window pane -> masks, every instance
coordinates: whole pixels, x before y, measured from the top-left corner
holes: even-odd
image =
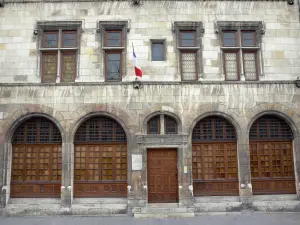
[[[64,53],[62,56],[62,68],[61,81],[64,82],[74,82],[75,78],[76,70],[76,53]]]
[[[164,44],[162,43],[152,43],[152,61],[164,61]]]
[[[182,63],[181,61],[182,67],[182,79],[185,80],[196,80],[196,53],[181,53],[181,57]]]
[[[160,116],[158,116],[160,115],[156,116],[150,119],[147,124],[147,128],[148,132],[146,133],[151,134],[159,134],[160,132]]]
[[[257,80],[257,72],[256,57],[256,53],[245,53],[243,54],[244,62],[244,67],[245,79],[248,80]]]
[[[121,61],[121,54],[119,53],[108,53],[107,56],[107,80],[121,80]]]
[[[106,46],[121,46],[121,32],[107,32],[106,35]]]
[[[63,47],[76,47],[76,32],[64,32],[63,35]]]
[[[185,47],[196,46],[195,34],[196,33],[192,31],[190,32],[181,32],[180,35],[180,45],[181,47]]]
[[[225,63],[225,70],[226,80],[238,80],[238,75],[237,58],[237,53],[224,53]]]
[[[242,40],[243,46],[255,46],[255,32],[243,32],[242,35]]]
[[[43,82],[54,82],[56,81],[57,73],[57,54],[43,54]]]
[[[223,45],[225,46],[232,47],[236,46],[236,33],[234,32],[224,32],[223,35]]]
[[[58,46],[57,44],[58,34],[59,33],[44,33],[44,36],[43,47],[50,48],[54,48]]]

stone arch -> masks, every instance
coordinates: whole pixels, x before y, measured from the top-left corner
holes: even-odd
[[[230,115],[219,111],[211,111],[213,112],[208,112],[204,113],[197,117],[198,118],[193,119],[193,121],[189,129],[188,136],[189,134],[190,139],[192,138],[192,134],[195,126],[199,121],[209,116],[219,116],[227,120],[234,126],[237,137],[237,140],[239,140],[239,139],[241,128],[240,124]]]
[[[100,112],[91,112],[83,116],[76,121],[73,125],[70,132],[70,142],[73,143],[74,143],[74,139],[77,131],[78,129],[84,122],[93,117],[100,116],[106,116],[114,120],[119,123],[125,132],[126,133],[126,137],[127,143],[129,142],[130,134],[129,130],[126,125],[124,121],[117,116],[111,113],[102,111],[98,111]]]
[[[58,129],[61,135],[62,139],[62,145],[64,144],[66,135],[65,134],[65,130],[57,119],[47,113],[41,111],[46,111],[50,113],[52,112],[51,108],[46,107],[46,110],[41,110],[41,108],[37,108],[33,107],[33,109],[37,109],[37,112],[34,112],[34,110],[27,110],[26,108],[22,108],[16,111],[12,117],[7,120],[7,124],[8,128],[5,135],[4,142],[4,156],[7,160],[4,165],[4,171],[5,169],[4,178],[4,182],[5,182],[3,186],[5,187],[5,200],[4,204],[8,204],[7,203],[10,197],[10,191],[12,160],[12,138],[16,130],[22,123],[27,121],[29,119],[36,117],[43,117],[53,122]]]
[[[147,124],[149,120],[155,116],[161,115],[163,114],[172,117],[176,121],[178,129],[178,134],[182,133],[182,123],[180,118],[176,113],[168,111],[162,110],[158,111],[152,112],[145,116],[142,121],[142,125],[141,129],[143,134],[146,134],[147,132]]]
[[[252,117],[247,126],[247,137],[249,137],[249,133],[252,126],[255,121],[261,117],[266,115],[270,115],[277,116],[277,117],[282,119],[288,124],[291,129],[293,133],[293,138],[297,137],[299,136],[299,132],[295,122],[291,117],[284,113],[276,110],[267,110],[260,112]]]

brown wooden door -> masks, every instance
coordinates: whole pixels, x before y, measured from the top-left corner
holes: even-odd
[[[287,123],[281,118],[271,115],[265,115],[256,120],[251,127],[249,136],[250,142],[250,156],[251,178],[253,194],[292,194],[296,193],[295,177],[294,172],[293,149],[293,132]]]
[[[60,197],[61,175],[62,162],[61,153],[61,146],[54,144],[43,145],[39,144],[31,145],[21,144],[13,144],[12,170],[11,193],[11,197],[17,197],[15,198],[26,197]]]
[[[275,142],[267,141],[250,141],[250,156],[251,174],[253,194],[295,194],[296,192],[293,159],[292,142],[290,141]]]
[[[127,144],[95,144],[93,145],[75,145],[75,162],[74,193],[74,197],[127,197]]]
[[[178,182],[177,159],[177,149],[148,149],[147,156],[148,169],[147,173],[148,179],[148,203],[173,203],[178,202]]]
[[[223,143],[205,143],[193,144],[192,148],[193,156],[193,176],[194,196],[205,196],[238,195],[239,191],[238,182],[237,149],[235,142],[227,142]]]

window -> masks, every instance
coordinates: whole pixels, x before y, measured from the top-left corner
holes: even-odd
[[[102,48],[104,51],[104,72],[106,81],[122,81],[122,77],[124,76],[125,72],[126,61],[126,57],[122,57],[126,55],[125,47],[126,49],[126,34],[129,30],[127,21],[99,21],[99,25],[98,30],[101,34],[102,40]]]
[[[151,45],[152,61],[165,61],[165,49],[164,40],[151,40]]]
[[[71,22],[53,21],[47,21],[45,22],[38,22],[39,35],[41,33],[40,49],[41,61],[41,74],[42,82],[47,83],[55,83],[58,79],[60,83],[61,82],[74,82],[77,75],[77,66],[79,46],[79,30],[81,26],[81,22],[77,22],[75,21]]]
[[[199,69],[200,47],[201,45],[200,40],[200,36],[203,31],[201,22],[174,22],[174,30],[176,34],[177,44],[177,48],[180,55],[179,60],[180,58],[180,67],[182,80],[187,81],[198,80]]]
[[[258,79],[260,72],[259,56],[260,46],[260,40],[262,32],[262,26],[261,22],[219,22],[218,24],[220,33],[223,59],[223,69],[225,76],[225,80],[236,81],[243,79],[242,74],[246,80],[252,81]]]
[[[169,116],[162,114],[163,115],[158,115],[153,117],[148,121],[147,126],[147,133],[150,134],[177,134],[178,132],[177,123],[175,119]],[[163,128],[165,129],[161,129],[161,125],[165,126]]]

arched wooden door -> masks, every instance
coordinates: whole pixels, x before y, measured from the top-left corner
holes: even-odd
[[[192,156],[193,184],[194,196],[219,196],[238,195],[239,188],[238,187],[238,171],[237,154],[236,133],[232,124],[224,118],[215,116],[211,116],[199,121],[194,128],[192,136]]]
[[[293,134],[288,124],[283,120],[275,116],[262,116],[254,122],[250,130],[250,154],[251,176],[253,194],[291,194],[296,193],[295,184],[293,153]]]
[[[34,198],[39,197],[60,197],[62,158],[61,148],[62,140],[60,132],[54,123],[47,119],[42,117],[35,117],[27,120],[18,126],[13,136],[12,143],[12,164],[11,187],[11,197],[30,197]]]
[[[97,116],[89,119],[82,124],[76,132],[75,141],[74,184],[74,197],[127,197],[127,152],[126,135],[122,127],[114,120],[105,116]]]

